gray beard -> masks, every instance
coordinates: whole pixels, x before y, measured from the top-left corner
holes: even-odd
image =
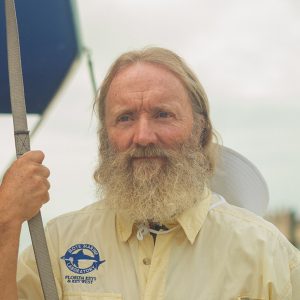
[[[109,146],[107,147],[107,151],[102,151],[102,161],[98,169],[95,173],[95,178],[99,184],[98,189],[107,206],[118,212],[126,213],[131,220],[136,223],[151,221],[163,223],[173,221],[183,212],[201,201],[201,196],[210,176],[209,162],[197,144],[191,138],[191,142],[178,146],[176,150],[166,150],[154,145],[150,145],[145,147],[136,147],[123,152],[118,152]],[[163,157],[162,161],[154,160],[142,160],[137,164],[133,162],[133,158],[140,156],[156,156]]]

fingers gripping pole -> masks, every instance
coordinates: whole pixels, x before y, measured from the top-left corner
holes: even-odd
[[[18,31],[14,0],[5,0],[6,25],[7,35],[8,63],[9,74],[10,94],[13,118],[15,134],[15,141],[17,157],[18,157],[30,150],[29,134],[27,124],[23,80],[20,53]],[[45,300],[59,300],[53,273],[48,250],[40,212],[28,222],[29,228],[41,283]]]

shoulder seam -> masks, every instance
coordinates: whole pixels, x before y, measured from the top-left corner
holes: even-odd
[[[231,216],[237,219],[252,223],[263,229],[267,232],[273,236],[273,237],[278,243],[287,253],[291,254],[291,250],[287,247],[283,241],[286,239],[286,241],[290,243],[288,240],[280,230],[273,224],[262,218],[262,221],[266,221],[268,225],[264,224],[264,222],[260,222],[259,222],[252,218],[244,218],[227,210],[223,210],[220,208],[222,207],[211,210],[220,214],[226,214]],[[291,261],[289,264],[289,266],[291,270],[296,268],[300,265],[297,261],[295,253],[290,257]]]
[[[285,246],[281,243],[280,239],[283,235],[276,226],[266,220],[262,218],[262,221],[264,221],[264,222],[259,222],[257,221],[253,218],[246,217],[244,218],[227,210],[221,210],[221,208],[217,208],[213,210],[211,210],[220,214],[224,214],[229,215],[237,219],[242,220],[247,222],[252,223],[265,230],[274,236],[281,244],[281,246]],[[266,226],[264,223],[265,222],[268,222]],[[276,229],[276,231],[272,229],[272,228]],[[260,218],[262,217],[256,216]]]

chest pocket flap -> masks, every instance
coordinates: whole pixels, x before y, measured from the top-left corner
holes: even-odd
[[[122,298],[121,294],[115,293],[68,293],[64,295],[63,300],[122,300]]]
[[[237,300],[266,300],[263,298],[253,298],[245,296],[241,297],[238,297]]]

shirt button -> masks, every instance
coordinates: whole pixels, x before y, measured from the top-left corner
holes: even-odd
[[[143,264],[146,265],[150,265],[151,263],[151,259],[147,258],[144,258],[143,260]]]

